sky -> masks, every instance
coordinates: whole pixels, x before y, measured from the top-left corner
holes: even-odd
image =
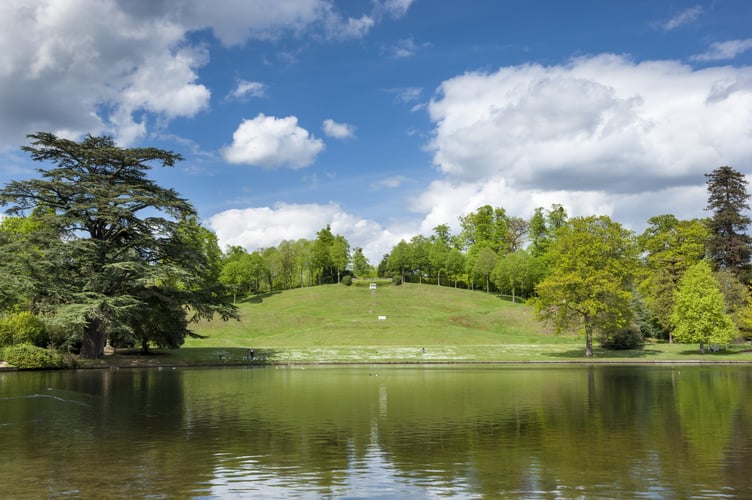
[[[113,136],[120,146],[153,146],[181,153],[186,159],[171,169],[155,167],[150,176],[162,186],[173,188],[193,203],[203,223],[217,234],[221,247],[238,244],[250,251],[301,238],[312,239],[327,224],[376,264],[402,239],[431,234],[442,223],[459,232],[458,218],[486,204],[506,209],[509,215],[529,219],[535,208],[563,204],[570,216],[605,215],[640,233],[650,217],[670,213],[684,219],[707,216],[705,174],[726,164],[752,178],[752,3],[748,0],[657,1],[653,0],[211,0],[3,0],[0,4],[0,183],[35,177],[37,165],[21,149],[29,133],[43,131],[78,140],[88,134]]]

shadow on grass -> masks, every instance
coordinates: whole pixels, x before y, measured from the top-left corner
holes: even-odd
[[[252,296],[248,296],[238,301],[240,303],[245,303],[258,304],[263,303],[264,299],[272,297],[274,295],[281,294],[281,291],[273,291],[254,295]]]
[[[646,348],[627,350],[608,350],[594,347],[592,359],[607,359],[611,358],[628,359],[642,359],[661,354],[661,350]],[[588,359],[585,355],[585,350],[583,346],[582,348],[572,349],[565,351],[550,352],[545,354],[550,357],[572,359]]]
[[[750,351],[747,349],[721,349],[716,351],[712,351],[706,348],[704,352],[701,352],[698,348],[679,351],[676,353],[680,355],[692,356],[701,355],[699,356],[715,357],[721,357],[734,356],[746,352]]]
[[[251,358],[249,348],[229,347],[184,347],[177,349],[154,349],[144,354],[140,349],[120,349],[113,355],[100,358],[102,362],[114,366],[156,366],[229,365],[263,364],[275,359],[281,352],[277,350],[265,348],[261,349],[255,348]]]

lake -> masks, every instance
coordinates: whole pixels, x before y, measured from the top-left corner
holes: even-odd
[[[450,498],[743,498],[752,496],[752,365],[687,366],[483,365],[455,366],[260,367],[196,369],[130,369],[0,373],[0,496],[4,498]]]

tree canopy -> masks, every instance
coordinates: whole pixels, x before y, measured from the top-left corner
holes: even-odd
[[[586,356],[592,356],[592,338],[595,330],[605,331],[623,328],[632,319],[632,284],[638,270],[637,248],[632,234],[610,218],[590,216],[572,219],[558,230],[547,251],[550,264],[550,274],[536,286],[537,295],[533,303],[540,318],[552,321],[557,331],[561,332],[573,326],[578,326],[583,330],[586,340]]]
[[[737,334],[736,328],[732,319],[725,311],[724,298],[717,281],[713,276],[711,268],[707,261],[703,260],[690,268],[681,279],[675,295],[675,303],[672,315],[672,321],[675,326],[674,335],[679,342],[688,343],[698,343],[702,352],[706,344],[716,344],[725,345],[734,340]]]
[[[752,239],[746,232],[750,222],[750,217],[744,213],[749,210],[749,195],[746,190],[747,181],[744,175],[728,166],[716,168],[711,174],[706,174],[708,195],[708,204],[706,209],[712,212],[712,216],[709,221],[710,236],[707,243],[708,253],[711,259],[717,266],[730,269],[739,274],[749,271],[750,258],[752,254]]]
[[[99,357],[108,336],[140,340],[146,346],[150,340],[160,345],[178,346],[189,332],[185,321],[177,321],[190,311],[189,320],[210,317],[216,312],[226,319],[234,315],[233,307],[225,302],[225,292],[217,283],[219,250],[214,235],[199,228],[193,206],[173,190],[160,186],[146,177],[152,164],[169,168],[182,159],[179,154],[154,148],[119,148],[111,137],[86,136],[80,143],[47,133],[30,134],[31,145],[22,148],[36,161],[52,164],[51,168],[38,168],[40,178],[10,182],[0,192],[0,204],[9,206],[8,214],[29,218],[41,230],[33,230],[27,235],[38,255],[33,262],[22,251],[14,265],[23,265],[34,280],[26,306],[52,314],[74,327],[81,342],[81,354],[85,357]]]

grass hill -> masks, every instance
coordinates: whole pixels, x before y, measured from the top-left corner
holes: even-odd
[[[373,292],[366,283],[349,287],[342,285],[319,286],[266,294],[238,303],[240,320],[201,322],[192,328],[203,338],[189,338],[181,349],[173,350],[158,350],[150,357],[139,356],[135,351],[122,352],[91,364],[135,366],[197,364],[247,364],[248,348],[254,348],[254,363],[444,363],[489,362],[751,362],[749,345],[741,344],[713,354],[699,354],[696,345],[649,343],[640,349],[629,351],[608,351],[595,347],[593,359],[584,358],[584,339],[575,335],[553,335],[546,326],[536,321],[531,307],[506,301],[495,295],[430,285],[406,284],[399,286],[381,282]]]
[[[407,284],[399,286],[381,283],[375,291],[365,286],[330,285],[289,290],[252,299],[238,304],[241,321],[201,323],[195,331],[209,338],[202,340],[191,340],[187,345],[211,344],[229,346],[367,345],[402,346],[464,345],[498,343],[557,343],[567,340],[562,337],[552,337],[541,323],[535,320],[530,307],[501,300],[496,296],[479,292],[427,285]]]

